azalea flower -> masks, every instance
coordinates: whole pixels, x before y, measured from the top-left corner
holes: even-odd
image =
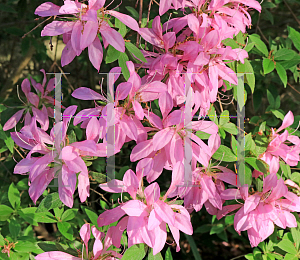
[[[84,243],[85,249],[81,253],[78,249],[78,257],[69,254],[64,252],[58,251],[45,252],[37,255],[35,258],[37,260],[59,260],[63,259],[78,260],[94,260],[98,259],[113,260],[121,259],[123,257],[119,253],[113,250],[107,250],[112,245],[111,238],[112,234],[110,229],[108,230],[103,243],[102,242],[105,233],[99,232],[95,226],[91,228],[88,222],[81,227],[80,232],[80,236]],[[90,238],[90,229],[92,228],[92,233],[95,238],[95,241],[93,247],[93,252],[88,252],[88,242]]]
[[[30,82],[27,78],[22,81],[21,86],[22,91],[25,95],[27,103],[26,104],[21,100],[24,104],[24,108],[17,112],[4,124],[3,129],[5,131],[14,128],[21,119],[25,112],[25,120],[24,125],[30,125],[31,119],[32,119],[31,112],[36,119],[40,124],[42,129],[46,131],[49,126],[49,117],[54,117],[54,111],[52,107],[54,103],[53,97],[47,95],[55,88],[55,79],[51,78],[48,82],[47,87],[46,84],[47,81],[45,72],[42,68],[41,72],[45,75],[44,76],[42,84],[37,82],[31,77],[31,84],[35,89],[37,94],[31,91],[31,87]]]
[[[226,200],[235,200],[240,199],[244,200],[244,203],[229,205],[223,207],[217,214],[217,218],[219,219],[233,211],[238,210],[235,214],[234,221],[234,229],[240,234],[241,231],[247,231],[251,246],[256,247],[261,242],[271,235],[274,231],[274,224],[284,229],[287,227],[297,227],[297,223],[295,217],[291,212],[300,212],[300,198],[292,192],[290,192],[282,179],[277,180],[277,175],[273,173],[264,178],[263,185],[263,190],[255,193],[249,194],[247,184],[237,189],[227,189],[221,193],[221,197]],[[289,180],[289,184],[293,183]]]
[[[113,16],[132,29],[139,32],[139,28],[137,22],[130,16],[111,10],[107,10],[104,7],[105,1],[99,0],[89,0],[88,5],[75,1],[66,0],[62,8],[49,2],[43,3],[36,9],[35,14],[43,17],[48,16],[58,16],[58,18],[66,18],[62,15],[73,15],[75,19],[68,21],[54,21],[44,27],[40,36],[55,36],[63,34],[63,40],[66,45],[63,51],[61,60],[62,66],[69,64],[75,57],[80,55],[83,50],[88,47],[89,58],[94,67],[99,71],[103,56],[103,50],[102,45],[98,37],[98,33],[100,33],[102,37],[105,49],[110,44],[117,50],[121,52],[125,52],[125,43],[121,34],[110,27],[107,21],[108,20],[107,15]]]
[[[284,118],[281,126],[276,130],[273,128],[271,128],[271,134],[269,138],[270,142],[268,145],[267,149],[263,154],[259,155],[259,158],[264,161],[269,165],[270,173],[277,173],[280,166],[279,162],[280,158],[284,161],[291,166],[296,166],[300,160],[300,141],[299,137],[289,134],[287,130],[286,130],[281,134],[278,133],[293,124],[294,120],[293,112],[289,111]],[[254,177],[258,177],[260,175],[264,174],[256,170]],[[287,142],[293,145],[286,145]]]
[[[182,206],[174,204],[171,202],[165,202],[166,197],[160,198],[160,189],[158,183],[152,183],[143,190],[141,183],[142,174],[139,174],[139,178],[129,169],[125,174],[122,181],[113,180],[109,183],[100,185],[101,188],[109,192],[120,192],[123,190],[129,192],[133,199],[128,201],[113,209],[106,211],[100,215],[97,222],[99,227],[108,225],[122,218],[117,225],[113,229],[113,233],[112,240],[114,245],[118,247],[120,245],[120,241],[123,231],[127,228],[128,242],[128,247],[140,243],[146,243],[149,247],[153,248],[153,254],[155,255],[163,249],[167,238],[166,223],[168,225],[177,245],[176,251],[180,251],[179,242],[179,230],[189,235],[193,233],[192,226],[190,220],[190,216],[186,209]],[[174,176],[181,175],[177,172],[182,171],[182,167],[177,163]],[[179,184],[179,179],[172,184],[170,189],[174,189],[174,185]]]
[[[14,173],[19,174],[25,174],[29,171],[29,180],[31,183],[29,190],[29,195],[35,203],[55,176],[58,177],[59,190],[59,195],[62,202],[70,208],[73,206],[73,195],[75,191],[77,177],[75,173],[79,173],[78,178],[78,191],[81,202],[85,201],[89,194],[89,180],[87,166],[81,157],[90,156],[98,156],[103,152],[96,144],[94,140],[87,140],[80,142],[75,142],[68,145],[67,134],[67,127],[71,118],[75,113],[77,106],[70,106],[63,112],[64,120],[56,124],[51,131],[50,136],[44,131],[36,126],[36,119],[34,116],[29,127],[25,126],[19,133],[15,132],[10,134],[12,138],[19,146],[31,150],[24,159],[23,159],[15,166]],[[32,153],[39,153],[43,155],[42,157],[33,157]],[[49,167],[49,163],[55,163],[54,167]]]

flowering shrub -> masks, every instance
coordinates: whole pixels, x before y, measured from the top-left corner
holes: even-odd
[[[262,63],[263,76],[275,70],[283,85],[287,84],[286,69],[293,69],[299,56],[295,51],[281,46],[272,47],[270,52],[257,34],[247,35],[246,31],[252,24],[250,13],[262,12],[261,4],[254,0],[185,0],[160,0],[159,14],[142,26],[140,13],[139,24],[133,17],[108,8],[103,0],[91,0],[84,2],[65,0],[61,7],[49,1],[38,6],[34,13],[40,17],[53,17],[53,21],[42,27],[41,36],[61,36],[65,45],[61,55],[61,67],[70,64],[88,48],[88,57],[97,74],[103,66],[103,56],[107,64],[118,60],[119,66],[115,66],[107,73],[108,81],[105,94],[103,80],[98,92],[88,87],[80,87],[71,92],[72,104],[64,108],[60,122],[57,101],[62,98],[51,94],[57,91],[58,84],[53,77],[47,84],[45,69],[42,84],[25,78],[21,85],[26,101],[20,110],[11,116],[1,129],[7,149],[13,152],[13,142],[26,154],[14,166],[13,174],[28,175],[28,179],[9,186],[8,193],[9,206],[1,203],[0,221],[9,221],[9,232],[6,240],[0,235],[3,257],[19,258],[22,252],[28,253],[28,258],[40,260],[55,259],[143,259],[148,251],[148,259],[162,259],[161,251],[165,251],[165,259],[172,259],[171,250],[166,245],[171,240],[178,253],[181,249],[180,230],[190,243],[195,259],[201,259],[193,238],[193,223],[200,221],[198,213],[204,210],[213,217],[210,234],[218,234],[221,239],[227,240],[222,217],[237,237],[246,230],[251,247],[261,247],[263,254],[259,249],[247,255],[246,259],[284,259],[296,259],[299,255],[300,234],[299,227],[300,198],[299,173],[290,170],[300,162],[300,145],[298,121],[290,110],[285,114],[280,108],[280,101],[269,90],[267,111],[273,118],[253,116],[250,122],[255,125],[250,134],[241,129],[247,91],[243,85],[243,79],[252,94],[255,89],[256,65],[248,60],[250,51],[264,57]],[[20,232],[20,218],[37,227],[38,222],[54,223],[65,240],[74,241],[74,245],[40,243],[36,247],[33,241],[27,241],[30,231],[25,231],[23,240],[17,238]],[[119,155],[129,160],[130,167],[124,167],[115,175],[104,174],[105,166],[109,167],[109,159]],[[89,207],[83,207],[78,212],[79,202],[73,198],[79,196],[80,201],[90,207],[91,191],[100,196],[102,211],[98,215]],[[236,102],[237,119],[229,115],[229,109],[223,109],[223,101],[229,93]],[[29,197],[37,207],[21,208],[20,190],[28,191]],[[290,27],[290,43],[299,50],[298,32]],[[138,36],[137,47],[125,38],[128,31]],[[164,13],[176,16],[162,23]],[[112,206],[109,210],[105,197],[111,195]],[[95,106],[81,109],[79,102],[88,106],[92,100]],[[90,187],[95,181],[101,193]],[[292,228],[292,233],[282,233],[287,228]],[[81,242],[75,240],[79,229]],[[3,132],[12,129],[9,137]],[[281,126],[276,130],[279,120],[283,120]],[[216,106],[221,112],[217,117]],[[84,216],[76,218],[80,211]],[[91,232],[94,240],[91,248]],[[31,92],[31,84],[36,92]]]

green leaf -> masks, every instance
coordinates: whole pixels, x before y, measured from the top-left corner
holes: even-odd
[[[18,190],[27,190],[29,189],[28,182],[28,178],[23,178],[25,179],[20,180],[17,184],[16,186]]]
[[[35,221],[43,223],[56,223],[57,221],[57,220],[53,215],[52,213],[48,212],[41,212],[39,213],[35,213],[34,217]]]
[[[125,7],[130,13],[135,20],[139,20],[139,15],[137,11],[133,8],[129,6],[125,6]]]
[[[73,129],[68,136],[69,140],[69,144],[71,144],[77,141],[76,139],[76,135]]]
[[[227,121],[228,123],[230,118],[229,115],[229,111],[227,110],[225,110],[220,114],[219,125],[223,125],[227,123]]]
[[[300,52],[300,33],[291,27],[287,26],[289,27],[287,27],[289,35],[288,36],[292,41],[297,50]]]
[[[284,258],[284,260],[298,260],[299,259],[296,255],[287,253]]]
[[[0,221],[6,221],[10,216],[13,212],[13,209],[11,207],[4,205],[0,205]]]
[[[116,18],[115,19],[115,27],[119,28],[119,31],[118,31],[122,36],[124,38],[127,32],[126,25],[121,22],[121,21]]]
[[[30,253],[38,248],[37,247],[34,243],[33,243],[29,241],[19,240],[18,243],[15,244],[14,250],[18,252],[29,253]]]
[[[236,139],[232,134],[231,139],[231,146],[232,150],[236,156],[237,154],[237,140]]]
[[[168,249],[166,251],[165,256],[165,260],[173,260],[172,254],[169,246]]]
[[[220,145],[219,149],[216,151],[212,157],[217,160],[221,160],[227,162],[232,162],[237,161],[237,156],[233,153],[231,149],[223,145]]]
[[[199,253],[195,242],[192,236],[185,234],[185,236],[189,243],[191,247],[193,255],[195,260],[200,260],[202,259]]]
[[[290,166],[288,165],[284,162],[280,160],[279,165],[280,163],[280,167],[283,173],[286,178],[290,179],[292,178]]]
[[[98,226],[97,222],[98,216],[95,212],[88,208],[87,207],[81,206],[86,215],[88,216],[90,220],[93,225]]]
[[[268,100],[270,105],[274,108],[275,106],[275,100],[272,94],[268,89],[267,92],[267,98]]]
[[[299,250],[300,244],[300,232],[299,227],[295,228],[291,228],[291,233],[296,246],[296,249]]]
[[[137,244],[133,245],[125,251],[124,256],[123,254],[122,260],[133,260],[131,259],[137,260],[141,260],[145,257],[147,250],[147,246],[144,244]]]
[[[71,224],[67,222],[57,222],[57,226],[59,231],[60,231],[62,235],[66,237],[67,239],[72,240],[73,240],[73,230]]]
[[[153,255],[153,249],[151,248],[149,248],[148,255],[148,260],[163,260],[162,256],[160,252],[155,255]]]
[[[255,36],[252,34],[253,35],[249,35],[249,39],[250,38],[252,42],[254,42],[256,48],[260,51],[266,56],[268,56],[268,51],[267,47],[263,41],[259,38]]]
[[[297,251],[292,241],[291,241],[287,239],[283,239],[283,240],[279,242],[276,246],[277,246],[281,249],[289,253],[293,254],[297,254]]]
[[[201,225],[201,226],[196,228],[194,232],[195,233],[206,233],[210,231],[211,229],[211,225],[209,224],[204,224],[206,225]]]
[[[111,45],[109,45],[107,49],[106,58],[105,57],[106,64],[111,63],[117,60],[120,56],[121,52],[117,50]]]
[[[196,137],[197,135],[200,139],[204,140],[209,139],[209,137],[212,135],[201,131],[197,131],[196,133]]]
[[[91,171],[90,173],[93,179],[99,183],[105,183],[109,181],[110,181],[107,176],[108,175],[106,175],[102,173]]]
[[[283,120],[285,115],[280,111],[278,110],[271,109],[271,112],[278,118],[282,120]]]
[[[286,71],[280,63],[276,63],[276,69],[277,73],[281,80],[284,85],[285,88],[287,84],[287,73]]]
[[[247,82],[250,87],[252,93],[254,92],[255,86],[255,76],[253,68],[251,64],[248,59],[244,59],[245,71],[246,74],[245,75]]]
[[[147,61],[142,53],[135,45],[130,42],[125,42],[125,46],[129,52],[133,54],[136,58],[146,63],[147,63]]]
[[[71,220],[76,216],[78,209],[69,209],[67,210],[63,213],[63,214],[61,218],[62,221],[67,221]]]
[[[222,224],[216,224],[218,225],[213,225],[210,231],[210,235],[215,234],[221,233],[224,229],[224,225]]]
[[[120,55],[118,59],[118,63],[121,68],[122,68],[122,72],[125,79],[128,80],[130,76],[130,74],[126,64],[126,61],[130,61],[129,60],[128,56],[124,53],[120,53]]]
[[[8,198],[10,203],[14,209],[18,208],[20,205],[20,194],[14,183],[11,183],[10,187],[9,185],[8,194]]]
[[[44,252],[57,251],[58,251],[57,247],[55,242],[51,241],[43,241],[45,242],[41,242],[37,244]]]
[[[12,219],[9,223],[9,231],[13,238],[17,238],[21,230],[21,226],[16,220]]]
[[[63,206],[62,208],[55,208],[53,209],[55,216],[57,219],[61,219],[61,217],[64,211],[64,210]]]
[[[241,186],[242,185],[246,184],[251,185],[252,181],[252,170],[245,164],[241,163],[239,166],[238,172],[238,176],[240,181]]]
[[[26,208],[19,210],[18,209],[18,214],[27,222],[31,224],[31,225],[38,226],[38,222],[36,220],[36,216],[37,212],[36,214],[35,212],[37,208],[35,207],[28,207],[30,208]]]
[[[264,173],[265,174],[269,173],[268,172],[268,165],[263,161],[259,159],[252,157],[246,157],[245,159],[245,163],[246,162],[250,165],[256,170]]]
[[[14,143],[13,139],[11,137],[7,137],[4,141],[6,145],[10,151],[12,153],[13,153]]]
[[[225,46],[229,46],[233,48],[234,49],[236,49],[240,47],[236,42],[236,41],[230,38],[228,38],[222,41]]]
[[[275,67],[274,62],[271,60],[267,58],[264,58],[263,60],[263,64],[264,74],[267,74],[273,71]]]
[[[299,64],[300,62],[300,55],[296,54],[295,55],[291,60],[281,61],[276,63],[276,64],[280,63],[284,69],[290,69],[295,66]]]
[[[41,212],[49,211],[49,210],[60,206],[62,203],[57,192],[47,195],[43,200],[42,200],[36,212],[38,213]]]
[[[236,135],[237,135],[238,132],[237,127],[236,125],[230,122],[229,122],[225,124],[221,127],[227,132],[231,134]]]
[[[275,52],[274,56],[274,60],[289,60],[293,58],[295,54],[296,53],[292,50],[284,48],[282,48]]]
[[[245,255],[245,258],[249,260],[255,260],[254,257],[254,255],[252,254],[249,254]]]

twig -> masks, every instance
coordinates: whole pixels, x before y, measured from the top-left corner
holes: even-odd
[[[218,95],[218,100],[221,111],[222,112],[223,112],[223,108],[220,98],[219,93]]]
[[[258,24],[257,27],[257,28],[265,41],[269,44],[269,41],[268,40],[263,33]]]
[[[289,10],[296,21],[300,26],[300,21],[299,20],[289,5],[286,1],[287,0],[283,0],[283,1]]]
[[[141,28],[142,18],[143,4],[143,0],[139,0],[140,5],[139,8],[139,21],[138,23],[140,28]],[[138,33],[137,36],[136,45],[138,48],[139,44],[139,39],[140,37]]]
[[[111,203],[104,197],[104,195],[91,188],[89,189],[91,190],[102,197],[102,199],[106,201],[107,203]]]
[[[41,25],[53,17],[51,16],[45,20],[44,21],[40,23],[31,30],[23,35],[22,38],[23,39],[24,38],[33,31]]]
[[[300,92],[297,90],[296,90],[294,86],[293,86],[288,82],[286,83],[295,91],[299,94],[300,94]]]
[[[14,150],[16,150],[18,154],[23,158],[21,159],[24,159],[23,155],[20,153],[16,147],[14,147]]]

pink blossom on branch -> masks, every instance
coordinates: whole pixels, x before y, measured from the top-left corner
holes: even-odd
[[[63,40],[66,45],[63,51],[61,60],[62,66],[69,64],[75,57],[80,55],[83,50],[88,47],[89,58],[94,67],[99,71],[103,56],[103,48],[97,33],[100,33],[103,40],[103,44],[105,48],[110,44],[116,49],[121,52],[125,52],[125,43],[123,38],[120,33],[110,27],[107,21],[108,19],[108,15],[115,17],[130,28],[138,32],[139,28],[137,22],[130,16],[111,10],[107,10],[104,7],[105,1],[99,0],[89,0],[88,5],[75,1],[66,0],[61,8],[60,7],[48,2],[42,4],[36,9],[35,14],[44,17],[53,15],[53,13],[59,18],[63,18],[63,15],[73,15],[75,19],[71,19],[70,21],[60,21],[56,20],[45,26],[41,34],[43,36],[52,36],[63,35]]]

